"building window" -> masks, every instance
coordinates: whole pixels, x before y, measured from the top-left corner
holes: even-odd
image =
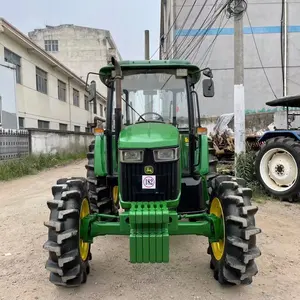
[[[103,106],[104,105],[100,104],[100,116],[103,116]]]
[[[86,133],[90,133],[91,131],[90,127],[85,127],[85,131]]]
[[[79,91],[75,89],[73,89],[73,105],[77,106],[78,108],[79,106]]]
[[[76,126],[75,124],[74,129],[75,132],[80,132],[80,126]]]
[[[41,92],[42,93],[47,94],[47,72],[46,72],[41,69],[37,67],[36,68],[36,87],[37,91]]]
[[[59,130],[62,131],[67,131],[68,129],[68,125],[67,124],[59,123]]]
[[[62,82],[63,81],[58,80],[58,99],[64,101],[66,101],[66,83]]]
[[[97,102],[95,98],[93,101],[93,110],[94,114],[97,114]]]
[[[4,49],[4,60],[9,63],[14,64],[16,67],[16,82],[20,84],[21,84],[21,57],[16,54],[5,48]]]
[[[38,121],[38,128],[41,129],[49,129],[49,125],[50,123],[49,121],[39,120]]]
[[[86,95],[84,95],[85,109],[85,110],[89,111],[89,105],[88,96]]]
[[[46,40],[44,41],[45,45],[45,50],[49,52],[58,52],[58,40]]]
[[[19,129],[24,129],[24,118],[23,117],[19,117],[18,119],[19,125]]]

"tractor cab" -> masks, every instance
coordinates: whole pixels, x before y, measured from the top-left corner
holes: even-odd
[[[200,177],[208,173],[209,169],[208,151],[206,129],[201,127],[199,102],[195,87],[200,78],[202,71],[208,78],[203,81],[203,95],[210,98],[214,95],[211,69],[202,70],[186,61],[170,60],[172,61],[128,61],[116,62],[100,69],[100,79],[108,88],[106,125],[105,133],[107,152],[106,169],[111,178],[117,179],[120,191],[119,195],[122,202],[137,201],[168,200],[177,201],[181,193],[181,198],[186,198],[179,209],[185,211],[203,211],[205,202],[189,203],[189,195],[179,192],[187,185],[193,185],[197,194],[201,193],[201,181]],[[153,185],[143,183],[143,179],[147,174],[149,178],[155,178]],[[144,171],[148,167],[152,168],[154,173],[148,174]],[[181,179],[181,172],[186,179]]]

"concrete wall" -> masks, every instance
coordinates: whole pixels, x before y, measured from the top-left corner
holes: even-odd
[[[180,35],[176,41],[174,48],[177,52],[174,58],[182,58],[187,59],[203,68],[207,66],[211,67],[214,73],[215,89],[215,97],[208,101],[202,97],[201,85],[197,88],[201,101],[206,104],[201,109],[203,115],[214,116],[233,112],[234,57],[233,42],[233,19],[229,20],[224,29],[217,38],[210,54],[205,57],[205,53],[215,37],[220,25],[226,22],[227,18],[219,17],[201,44],[199,43],[202,33],[193,40],[195,34],[207,16],[215,1],[209,1],[189,34],[188,31],[192,25],[205,0],[198,0],[180,34],[180,30],[190,10],[194,0],[187,0],[171,31]],[[280,47],[280,35],[281,1],[271,0],[267,1],[253,0],[248,0],[248,13],[253,29],[256,42],[265,70],[276,95],[280,97],[283,92]],[[244,15],[244,54],[245,76],[245,97],[246,113],[255,113],[268,110],[264,103],[275,98],[270,88],[258,57],[247,16]],[[288,23],[289,27],[288,40],[288,95],[299,93],[300,73],[300,24],[299,19],[300,3],[288,0]],[[167,32],[185,0],[172,1],[166,1],[167,5],[164,32]],[[164,49],[168,50],[172,41],[172,35],[168,35]],[[198,43],[196,48],[188,58],[189,50]],[[167,51],[162,51],[162,56],[166,55]]]
[[[50,121],[50,129],[59,129],[59,123],[68,124],[68,130],[74,130],[74,126],[80,126],[80,130],[84,132],[88,122],[92,122],[94,115],[90,106],[90,111],[85,110],[84,104],[85,84],[80,85],[75,81],[51,66],[47,60],[42,58],[33,51],[29,51],[25,45],[3,33],[0,33],[0,61],[4,61],[4,47],[15,53],[21,57],[21,84],[16,83],[16,95],[18,116],[25,118],[24,125],[26,128],[38,126],[38,120]],[[41,93],[36,90],[36,66],[42,69],[48,73],[48,95]],[[67,84],[67,97],[65,102],[58,99],[58,88],[57,83],[59,79]],[[77,89],[80,93],[80,103],[79,107],[73,105],[73,88]],[[106,106],[106,102],[99,97],[98,101],[98,105]],[[98,106],[98,114],[100,110]]]
[[[109,58],[109,54],[117,55],[118,60],[121,58],[117,50],[110,52],[110,49],[116,47],[113,41],[109,31],[105,30],[83,27],[72,25],[61,25],[59,26],[48,26],[44,29],[36,29],[28,34],[30,38],[41,47],[45,50],[45,40],[58,40],[58,52],[49,52],[60,61],[67,66],[83,79],[85,80],[88,72],[99,72],[100,68],[106,65]],[[90,75],[90,80],[95,80],[97,85],[97,90],[103,95],[107,94],[107,87],[101,83],[98,76]]]
[[[92,140],[93,140],[94,136],[93,134],[72,132],[63,132],[52,130],[51,131],[45,130],[41,130],[29,129],[31,144],[30,142],[31,153],[35,154],[40,153],[54,154],[58,152],[62,152],[66,151],[69,152],[78,151],[82,151],[83,149],[87,149]]]

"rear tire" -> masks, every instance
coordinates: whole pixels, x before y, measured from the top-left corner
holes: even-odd
[[[255,226],[255,220],[254,216],[259,208],[251,205],[252,190],[245,187],[245,180],[239,179],[229,176],[220,175],[212,180],[209,187],[210,197],[209,212],[215,211],[217,206],[220,205],[220,210],[224,223],[224,238],[217,243],[209,243],[208,252],[211,256],[210,267],[214,273],[214,278],[221,284],[229,284],[236,285],[252,283],[252,279],[258,272],[254,259],[260,256],[261,252],[256,245],[256,235],[262,231]]]
[[[267,140],[265,143],[256,154],[255,167],[255,172],[258,180],[269,194],[283,199],[294,199],[298,195],[300,188],[300,143],[292,138],[288,137],[277,137]]]
[[[118,215],[118,203],[114,203],[112,196],[112,191],[106,184],[106,177],[96,177],[94,171],[94,151],[95,141],[92,141],[89,147],[89,151],[87,154],[88,164],[86,165],[87,173],[87,183],[89,199],[91,204],[91,209],[93,213],[98,213],[112,215]],[[113,219],[109,219],[110,221]]]
[[[85,243],[85,252],[83,258],[83,251],[80,247],[80,215],[82,215],[82,207],[85,206],[86,216],[89,212],[89,203],[87,195],[86,183],[84,179],[80,178],[76,178],[68,179],[64,178],[57,181],[57,184],[52,187],[53,200],[47,201],[48,208],[50,209],[50,216],[49,221],[43,224],[48,228],[48,241],[44,244],[43,248],[49,251],[49,257],[46,263],[45,268],[50,272],[50,276],[49,280],[54,284],[60,286],[74,287],[86,282],[87,276],[90,272],[89,261],[91,259],[90,244]]]

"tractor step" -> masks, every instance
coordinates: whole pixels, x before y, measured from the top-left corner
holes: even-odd
[[[130,263],[169,263],[169,233],[168,229],[169,217],[169,211],[165,202],[150,202],[144,203],[133,203],[129,213],[130,225],[131,226],[130,233]]]

